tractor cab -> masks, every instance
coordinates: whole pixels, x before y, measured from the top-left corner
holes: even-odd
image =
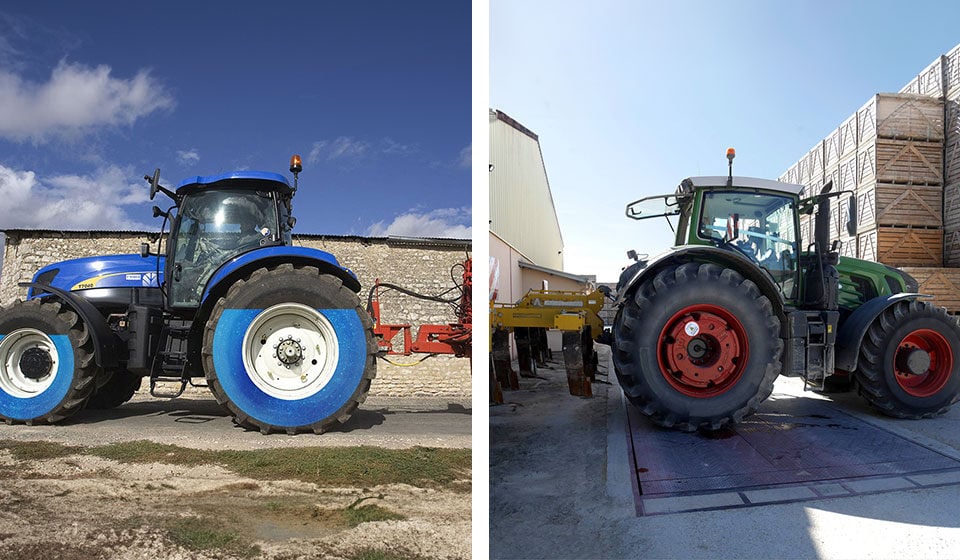
[[[800,252],[798,211],[800,186],[762,179],[747,177],[706,176],[685,179],[674,194],[647,197],[627,205],[626,216],[638,220],[663,216],[669,220],[672,215],[677,217],[675,246],[714,246],[746,258],[770,275],[785,300],[795,299],[798,282],[798,265]]]
[[[182,181],[173,192],[158,184],[159,173],[144,178],[151,182],[151,199],[159,192],[163,192],[174,201],[174,206],[166,211],[154,207],[154,214],[172,220],[164,268],[166,284],[167,307],[173,311],[192,311],[200,305],[207,283],[221,266],[247,252],[271,245],[290,245],[292,227],[295,222],[291,215],[291,200],[296,188],[290,186],[285,177],[276,173],[252,171],[240,171],[216,175],[192,177]],[[291,169],[296,175],[299,170],[292,161]],[[142,248],[141,253],[148,252],[148,248]]]
[[[182,182],[176,192],[180,202],[174,219],[167,254],[168,303],[171,308],[192,308],[199,305],[204,288],[215,271],[223,264],[242,253],[265,246],[283,244],[281,224],[283,207],[282,198],[292,190],[283,177],[272,173],[253,173],[248,172],[226,176],[195,177]]]

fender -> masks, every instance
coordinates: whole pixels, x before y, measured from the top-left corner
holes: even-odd
[[[108,368],[114,368],[119,366],[119,358],[122,346],[122,342],[109,327],[101,313],[87,300],[81,296],[69,291],[38,282],[31,282],[27,283],[19,283],[19,287],[26,287],[31,289],[32,299],[41,297],[46,293],[52,294],[58,297],[66,306],[79,315],[91,334],[94,350],[94,356],[97,366]]]
[[[208,297],[213,293],[219,294],[226,291],[221,287],[226,280],[228,286],[250,268],[283,263],[290,263],[316,266],[323,272],[340,278],[346,286],[355,292],[359,292],[361,286],[355,274],[351,271],[341,266],[334,255],[321,250],[303,247],[281,246],[269,246],[252,250],[237,256],[223,264],[213,275],[208,282],[201,299],[201,305],[206,305]]]
[[[930,296],[914,293],[899,293],[891,295],[874,298],[854,310],[848,318],[839,326],[836,341],[836,347],[835,368],[849,372],[856,370],[858,364],[859,352],[862,342],[868,328],[880,315],[884,311],[893,305],[901,301],[908,301]]]
[[[647,266],[634,272],[630,279],[622,279],[626,283],[618,288],[616,306],[622,306],[633,289],[647,279],[651,279],[668,265],[692,262],[709,262],[733,269],[756,284],[763,295],[770,299],[777,314],[783,319],[784,299],[777,285],[753,261],[736,252],[712,246],[687,246],[679,248],[674,248],[651,259]]]

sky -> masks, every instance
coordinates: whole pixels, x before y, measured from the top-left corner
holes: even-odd
[[[669,226],[661,219],[638,222],[624,217],[625,204],[645,196],[672,193],[685,176],[727,174],[726,148],[735,147],[734,174],[776,179],[878,92],[897,92],[939,56],[960,43],[960,3],[929,1],[825,1],[781,2],[758,0],[652,2],[648,1],[490,0],[490,107],[503,111],[539,135],[545,165],[564,240],[564,270],[578,274],[595,274],[599,281],[616,281],[629,249],[655,256],[674,242]]]
[[[465,1],[250,2],[116,1],[7,3],[0,6],[0,228],[99,229],[158,230],[161,219],[152,219],[145,176],[160,167],[162,184],[173,188],[187,177],[239,170],[273,171],[287,176],[291,154],[301,154],[304,166],[293,208],[298,221],[294,233],[470,238],[471,232],[471,4]]]

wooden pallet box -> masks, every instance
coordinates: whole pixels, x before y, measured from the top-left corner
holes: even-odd
[[[945,103],[945,109],[946,121],[944,147],[944,180],[946,184],[960,183],[960,100],[947,100]]]
[[[960,99],[960,44],[945,55],[941,57],[943,68],[943,74],[945,82],[944,87],[944,94],[946,98],[955,100]]]
[[[837,163],[826,170],[824,180],[824,184],[829,181],[833,181],[833,192],[848,191],[851,193],[855,192],[859,183],[857,171],[858,171],[858,162],[856,157],[856,153],[851,153]]]
[[[943,218],[944,192],[942,187],[926,185],[899,185],[880,183],[861,185],[856,190],[858,230],[865,231],[880,226],[914,226],[938,228],[943,226]]]
[[[858,144],[857,129],[857,115],[853,114],[824,140],[824,168],[831,171],[842,159],[853,157],[855,153]]]
[[[785,173],[777,179],[781,182],[792,184],[800,184],[799,177],[799,169],[801,163],[797,162],[790,167]]]
[[[944,115],[943,102],[939,99],[924,95],[901,93],[895,94],[881,93],[875,95],[862,107],[856,113],[858,125],[858,146],[864,146],[877,138],[900,139],[941,142],[944,137]]]
[[[865,232],[858,232],[857,239],[858,248],[857,253],[858,258],[869,260],[897,267],[908,266],[943,266],[943,233],[941,229],[879,227]]]
[[[823,184],[824,175],[823,154],[823,142],[821,141],[807,153],[801,161],[799,172],[799,183],[809,187],[816,188]]]
[[[949,267],[960,267],[960,230],[944,230],[944,266]]]
[[[943,225],[945,230],[952,231],[960,230],[960,182],[946,185],[943,189]]]
[[[874,143],[860,146],[857,156],[858,163],[857,174],[860,184],[885,183],[941,185],[943,181],[943,142],[927,142],[911,140],[898,140],[882,138],[876,138]]]
[[[935,98],[939,98],[943,97],[946,90],[946,86],[943,79],[943,71],[946,57],[942,56],[936,59],[900,90],[900,93],[906,93],[923,95]]]
[[[933,296],[932,303],[937,306],[946,308],[950,313],[960,313],[960,268],[909,267],[905,267],[901,269],[916,279],[919,285],[918,291],[923,294]]]

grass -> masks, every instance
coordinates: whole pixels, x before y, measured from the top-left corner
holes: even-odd
[[[425,560],[422,556],[375,549],[365,549],[348,556],[349,560]]]
[[[251,544],[241,537],[240,533],[231,529],[224,529],[221,522],[204,517],[189,517],[175,519],[168,522],[166,529],[169,537],[173,542],[185,548],[198,551],[211,550],[219,550],[228,551],[242,557],[252,557],[260,552],[259,547]]]
[[[437,488],[463,493],[470,491],[471,450],[467,449],[446,449],[419,447],[398,450],[365,446],[328,448],[313,447],[238,451],[199,450],[141,440],[86,448],[47,442],[25,442],[2,440],[0,448],[9,450],[15,458],[25,460],[49,459],[84,454],[96,456],[126,463],[163,463],[190,466],[217,464],[242,476],[259,480],[298,480],[326,487],[364,487],[400,483],[418,487]]]

